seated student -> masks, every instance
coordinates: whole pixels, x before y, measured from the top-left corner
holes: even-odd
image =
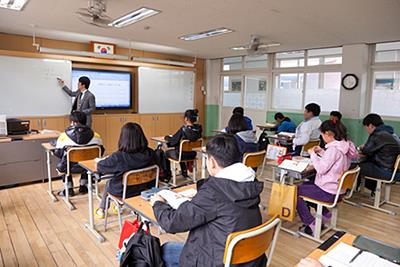
[[[128,122],[122,127],[118,143],[118,151],[114,152],[108,157],[99,161],[97,164],[97,170],[103,174],[113,174],[113,178],[107,180],[100,204],[98,209],[95,210],[96,217],[100,218],[104,218],[105,212],[108,208],[106,205],[107,192],[119,197],[122,197],[123,191],[122,178],[124,173],[128,171],[147,167],[155,164],[155,153],[152,149],[148,147],[148,142],[140,125],[136,123]],[[143,191],[155,186],[155,181],[144,184],[131,186],[127,187],[126,197],[131,197],[139,195]]]
[[[295,134],[295,138],[293,139],[293,143],[294,155],[300,155],[301,150],[303,145],[307,144],[311,140],[319,139],[320,135],[320,131],[319,128],[321,124],[321,121],[319,117],[320,111],[320,105],[313,103],[311,103],[305,106],[304,115],[304,121],[300,123],[296,129]]]
[[[196,124],[198,117],[198,109],[190,109],[185,111],[184,116],[184,125],[172,136],[165,136],[165,140],[167,141],[167,147],[175,147],[175,149],[168,150],[166,153],[167,156],[175,159],[179,159],[179,154],[180,144],[181,140],[186,140],[195,141],[202,138],[202,128],[200,124]],[[182,159],[188,160],[196,158],[196,152],[182,152]],[[188,177],[186,163],[180,163],[181,170],[184,177]],[[165,176],[171,177],[170,170],[170,162],[167,160],[166,162],[167,168],[166,172],[169,173]]]
[[[242,159],[243,154],[249,152],[258,152],[258,144],[256,136],[253,130],[248,130],[246,123],[243,116],[239,114],[233,114],[228,123],[228,130],[229,128],[228,134],[234,135],[235,139],[237,140],[240,154],[240,159]]]
[[[381,117],[377,114],[370,113],[363,120],[363,124],[369,135],[367,142],[359,147],[361,153],[366,157],[366,161],[360,164],[360,177],[366,176],[390,180],[393,172],[393,167],[396,159],[400,152],[400,139],[394,132],[393,128],[389,125],[385,125]],[[374,194],[376,187],[376,182],[371,180],[365,180],[365,186]],[[400,181],[400,172],[397,172],[396,176]]]
[[[310,203],[305,202],[300,196],[304,196],[325,202],[333,202],[338,189],[338,181],[342,174],[349,169],[351,163],[351,159],[357,157],[357,151],[353,143],[347,140],[347,131],[344,125],[337,121],[327,120],[322,123],[320,128],[322,137],[326,143],[326,150],[321,149],[319,146],[309,149],[310,156],[312,164],[316,171],[315,181],[305,182],[298,186],[297,211],[301,219],[304,224],[300,230],[308,234],[312,235],[315,230],[315,219],[309,209]],[[332,216],[328,209],[323,208],[323,221],[329,220]]]
[[[61,159],[57,166],[57,170],[62,173],[65,173],[67,170],[67,148],[77,146],[101,145],[103,151],[102,142],[99,134],[95,133],[90,127],[86,126],[86,122],[87,116],[83,112],[77,111],[73,111],[70,115],[70,119],[71,125],[65,129],[65,132],[61,134],[57,140],[56,149],[53,154]],[[71,165],[71,171],[74,173],[81,173],[80,185],[79,189],[79,193],[84,194],[88,192],[87,185],[88,179],[87,172],[76,163]],[[73,189],[73,180],[71,175],[67,179],[67,184],[69,196],[74,196],[75,193]],[[64,197],[65,193],[65,189],[58,194]]]
[[[176,266],[223,266],[223,259],[227,236],[233,232],[249,229],[262,224],[262,218],[258,205],[260,201],[260,194],[263,189],[263,183],[256,180],[254,170],[240,163],[237,142],[232,136],[225,134],[214,136],[206,145],[207,156],[207,166],[210,176],[200,188],[191,201],[183,202],[176,211],[166,203],[164,199],[156,195],[150,200],[156,218],[161,227],[168,233],[190,232],[185,244],[180,243],[168,242],[163,245],[163,259],[167,267]],[[266,266],[266,258],[263,254],[256,261],[239,266]]]
[[[339,111],[331,111],[330,114],[330,119],[332,120],[341,121],[342,115]]]
[[[249,117],[245,116],[244,115],[244,109],[241,107],[235,107],[233,110],[232,115],[236,115],[237,114],[243,116],[248,130],[253,130],[252,120]]]
[[[274,118],[277,123],[278,127],[276,132],[278,133],[283,132],[287,132],[294,133],[296,130],[296,126],[294,122],[289,118],[284,116],[283,114],[279,112],[274,115]]]

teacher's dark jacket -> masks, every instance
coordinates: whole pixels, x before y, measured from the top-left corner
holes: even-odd
[[[180,258],[180,266],[189,267],[195,266],[202,267],[206,267],[223,266],[223,259],[226,240],[228,235],[233,232],[245,230],[260,225],[262,220],[258,205],[260,202],[259,194],[263,191],[263,183],[259,182],[255,179],[253,170],[240,163],[237,163],[222,170],[224,178],[209,177],[199,190],[193,199],[180,205],[177,210],[172,209],[169,205],[162,202],[156,202],[153,207],[154,213],[160,226],[168,233],[174,233],[190,231],[182,252]],[[265,266],[267,258],[263,255],[255,261],[239,266]]]
[[[75,98],[71,111],[80,111],[84,113],[86,115],[87,119],[86,125],[90,127],[91,127],[92,121],[92,114],[95,110],[96,108],[95,97],[89,90],[85,90],[83,98],[81,99],[82,94],[79,90],[75,91],[71,91],[67,86],[63,86],[62,89],[70,96]]]

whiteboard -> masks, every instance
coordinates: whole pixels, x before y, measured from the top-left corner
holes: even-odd
[[[26,58],[18,57],[0,56],[0,114],[4,114],[8,117],[25,116],[60,115],[69,114],[71,109],[71,97],[66,94],[58,85],[56,77],[64,79],[69,86],[71,79],[71,73],[72,65],[70,61],[63,60],[43,59]]]
[[[171,70],[143,67],[139,67],[138,76],[138,93],[139,113],[172,113],[183,112],[188,109],[193,109],[194,103],[194,83],[195,77],[193,71]]]

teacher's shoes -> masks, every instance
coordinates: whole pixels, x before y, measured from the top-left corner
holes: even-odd
[[[69,188],[68,191],[69,197],[71,197],[75,195],[75,193],[73,189],[71,188]],[[65,195],[65,189],[61,191],[57,194],[60,196],[64,197]]]

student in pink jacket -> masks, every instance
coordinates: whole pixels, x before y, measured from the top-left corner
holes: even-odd
[[[317,146],[310,149],[309,152],[312,164],[316,171],[315,181],[305,182],[298,186],[297,211],[304,224],[299,230],[311,235],[315,229],[315,219],[309,209],[311,204],[304,201],[300,196],[304,196],[325,202],[333,202],[338,188],[338,181],[342,174],[349,169],[351,163],[351,159],[357,157],[357,151],[353,143],[347,140],[347,131],[345,127],[340,121],[332,120],[327,120],[322,123],[320,127],[321,134],[323,139],[326,143],[325,150]],[[325,207],[323,210],[323,222],[329,220],[332,214]]]

